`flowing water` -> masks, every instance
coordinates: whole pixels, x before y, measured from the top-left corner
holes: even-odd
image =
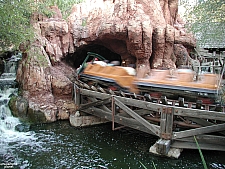
[[[142,164],[149,169],[156,167],[158,169],[199,169],[203,168],[200,156],[198,150],[184,150],[179,159],[172,159],[160,157],[153,155],[148,152],[150,146],[154,144],[157,138],[131,129],[123,129],[112,132],[110,123],[102,125],[82,128],[75,128],[70,125],[68,121],[60,121],[51,124],[31,125],[29,132],[19,132],[15,130],[15,126],[21,123],[20,121],[12,116],[7,104],[11,94],[17,94],[17,89],[11,87],[15,86],[15,72],[9,72],[16,70],[13,68],[6,68],[5,71],[6,71],[0,79],[1,94],[0,101],[0,118],[0,168],[36,169],[110,169],[134,169],[143,168]],[[208,168],[219,169],[225,168],[225,152],[211,151],[202,151],[208,166]],[[10,63],[6,63],[12,67],[16,65]],[[5,82],[9,82],[8,86]]]

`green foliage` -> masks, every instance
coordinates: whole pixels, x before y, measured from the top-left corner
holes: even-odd
[[[60,10],[61,10],[64,17],[65,18],[70,14],[73,4],[82,2],[82,0],[0,0],[0,22],[1,20],[0,29],[0,51],[9,50],[9,48],[19,49],[18,48],[20,43],[27,41],[32,41],[34,37],[34,33],[33,28],[30,22],[31,17],[34,12],[38,12],[50,17],[52,16],[52,12],[50,11],[48,7],[52,5],[54,5],[58,6]]]
[[[186,9],[186,13],[185,17],[188,23],[188,26],[193,33],[197,36],[197,39],[200,39],[202,44],[210,43],[213,41],[217,41],[217,45],[219,43],[223,43],[224,41],[225,29],[224,30],[225,24],[225,1],[223,0],[202,0],[196,5],[190,4],[188,3],[184,5]]]
[[[15,1],[9,0],[1,0],[0,3],[0,22],[1,20],[0,29],[0,50],[8,50],[6,49],[10,47],[13,48],[18,48],[18,47],[20,43],[30,39],[33,37],[33,32],[32,28],[30,24],[30,18],[33,12],[36,8],[35,5],[36,5],[33,0],[13,0]]]
[[[63,19],[66,19],[71,12],[72,7],[75,3],[76,4],[83,2],[83,0],[44,0],[44,4],[48,5],[49,6],[58,6],[59,10],[60,9],[63,16]]]
[[[86,26],[87,24],[87,19],[85,18],[86,19],[82,19],[82,26]]]
[[[154,169],[156,169],[156,166],[153,160],[152,162]]]
[[[194,139],[195,141],[200,154],[201,159],[204,167],[204,169],[208,169],[207,166],[206,162],[203,155],[197,140],[195,136],[194,135]]]
[[[147,168],[143,163],[139,161],[139,162],[142,166],[144,169],[148,169]],[[154,169],[156,169],[155,163],[152,161],[152,162]]]
[[[147,169],[147,167],[145,167],[145,165],[141,162],[139,160],[139,162],[142,166],[144,169]]]

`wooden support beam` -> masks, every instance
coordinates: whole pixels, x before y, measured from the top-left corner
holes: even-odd
[[[135,119],[140,123],[150,130],[156,135],[159,135],[159,126],[149,123],[149,122],[137,114],[135,112],[125,105],[119,100],[115,97],[115,104],[119,106],[121,108],[127,113]]]
[[[111,94],[102,93],[98,92],[85,89],[80,89],[80,94],[83,95],[93,97],[100,99],[105,99],[111,97]]]
[[[159,139],[156,143],[156,152],[162,155],[167,155],[170,149],[171,140],[169,140]]]
[[[167,139],[172,139],[173,127],[173,115],[174,109],[172,108],[167,108],[166,111],[167,111],[166,114],[166,131],[165,132],[166,134],[164,138]]]
[[[162,112],[161,112],[160,127],[160,138],[164,138],[164,137],[166,130],[166,108],[163,108]]]
[[[154,112],[152,112],[152,111],[144,109],[140,109],[138,110],[134,110],[134,112],[141,116],[145,115],[149,115]]]
[[[156,135],[147,128],[141,124],[136,120],[132,118],[122,117],[124,116],[115,115],[114,119],[115,119],[114,121],[119,124],[124,125],[124,126],[132,128],[137,130],[142,131],[149,134],[154,135]],[[88,114],[91,114],[98,117],[104,118],[110,121],[112,120],[112,113],[110,112],[104,111],[101,109],[94,107],[93,107],[83,110],[82,111]]]
[[[80,89],[74,82],[74,89],[73,87],[74,93],[74,102],[76,106],[76,109],[79,109],[81,101]]]
[[[126,103],[126,105],[137,107],[150,110],[154,111],[158,111],[158,109],[162,109],[160,108],[165,107],[167,106],[165,105],[154,103],[149,102],[135,99],[123,97],[117,96],[113,96],[116,98],[120,100],[121,102]],[[97,92],[85,89],[80,89],[80,94],[87,96],[94,97],[100,99],[104,99],[112,96],[113,95]]]
[[[222,112],[210,111],[196,109],[188,108],[174,106],[174,116],[175,115],[183,116],[200,118],[207,119],[211,119],[216,120],[225,121],[225,113]],[[114,97],[118,99],[127,105],[141,108],[146,109],[153,111],[157,111],[165,107],[173,107],[173,106],[164,105],[150,102],[139,100],[128,98],[117,96]],[[107,98],[111,96],[110,94],[101,93],[84,89],[80,89],[80,94],[92,97],[94,97],[102,99]]]
[[[87,109],[88,108],[94,106],[98,106],[106,104],[111,103],[111,98],[112,97],[101,100],[98,100],[90,103],[84,104],[82,104],[79,110]]]
[[[198,135],[196,136],[195,136],[198,142],[198,143],[211,144],[220,145],[224,145],[225,143],[225,138],[224,136],[208,135]],[[178,141],[188,142],[192,142],[195,143],[194,137],[193,136],[189,136],[191,137],[188,137],[176,139]]]
[[[103,110],[111,112],[109,111],[111,111],[107,106],[103,105],[100,106]],[[87,98],[89,99],[93,102],[99,101],[95,98],[89,97]]]
[[[194,136],[207,133],[217,132],[225,130],[225,123],[223,123],[221,124],[213,125],[205,127],[198,128],[196,129],[192,129],[179,132],[174,132],[173,137],[173,139],[176,139],[185,137]]]
[[[163,108],[162,113],[161,111],[160,127],[160,138],[164,139],[169,140],[172,138],[173,126],[173,109],[171,108]]]
[[[192,121],[202,126],[210,126],[215,124],[204,119],[201,119],[188,117],[187,119]],[[221,131],[218,133],[225,135],[225,131]]]
[[[126,98],[118,96],[116,96],[114,97],[127,105],[131,106],[145,109],[153,111],[159,111],[157,110],[164,108],[162,107],[166,107],[166,105],[164,105],[156,103],[149,102],[141,100],[134,99],[130,98]]]
[[[211,111],[201,110],[189,108],[178,107],[174,107],[175,111],[174,109],[174,115],[185,116],[189,117],[193,117],[207,119],[211,119],[216,120],[225,121],[225,113],[221,112]]]
[[[116,110],[115,105],[115,100],[113,95],[111,101],[112,117],[112,130],[115,130],[115,108]]]
[[[190,149],[198,149],[196,143],[192,142],[175,141],[174,141],[172,145],[171,143],[171,147],[175,148]],[[225,146],[223,145],[211,144],[203,143],[199,143],[200,149],[204,150],[225,151]]]

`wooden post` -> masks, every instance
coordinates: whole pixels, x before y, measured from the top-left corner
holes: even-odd
[[[215,63],[216,51],[214,49],[213,54],[213,65],[212,69],[213,67],[213,72],[211,73],[215,73]]]
[[[81,100],[80,90],[78,86],[75,84],[74,85],[74,100],[76,107],[76,109],[79,109],[80,108]]]
[[[173,115],[174,109],[171,107],[167,107],[169,108],[163,108],[163,110],[161,114],[160,127],[160,138],[164,139],[169,140],[172,138],[173,126]]]
[[[171,139],[172,138],[173,128],[173,116],[174,108],[170,107],[168,109],[167,107],[166,122],[166,134],[165,139]]]
[[[173,116],[174,108],[170,107],[166,108],[164,107],[162,110],[161,114],[160,127],[160,138],[156,143],[156,149],[157,153],[164,155],[167,155],[170,149],[171,142],[173,130]]]
[[[114,97],[113,95],[111,101],[112,99],[112,106],[111,104],[112,110],[112,130],[115,130],[115,102]]]

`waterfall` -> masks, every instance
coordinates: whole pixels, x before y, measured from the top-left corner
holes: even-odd
[[[17,94],[17,89],[15,88],[5,88],[4,90],[0,90],[0,135],[1,135],[10,131],[14,131],[16,125],[18,125],[20,123],[18,119],[18,118],[13,117],[10,110],[8,106],[8,104],[10,97],[11,94]],[[1,79],[0,82],[1,84]]]
[[[12,116],[11,112],[8,106],[8,104],[11,95],[17,95],[18,91],[16,87],[16,83],[15,78],[16,80],[16,75],[18,60],[21,58],[20,55],[16,55],[12,57],[4,62],[4,72],[0,77],[0,150],[1,148],[0,155],[2,156],[9,155],[8,145],[12,140],[16,140],[21,136],[20,132],[16,132],[15,128],[20,122],[18,118]],[[3,159],[4,164],[5,163],[10,161],[5,161],[5,159]]]
[[[8,106],[8,103],[12,94],[17,95],[18,89],[16,88],[16,84],[15,80],[16,78],[16,74],[18,62],[19,58],[20,60],[20,55],[14,55],[9,59],[5,61],[4,62],[4,72],[0,77],[0,135],[1,135],[9,130],[14,130],[15,127],[18,123],[19,125],[19,120],[11,115],[11,113]]]

